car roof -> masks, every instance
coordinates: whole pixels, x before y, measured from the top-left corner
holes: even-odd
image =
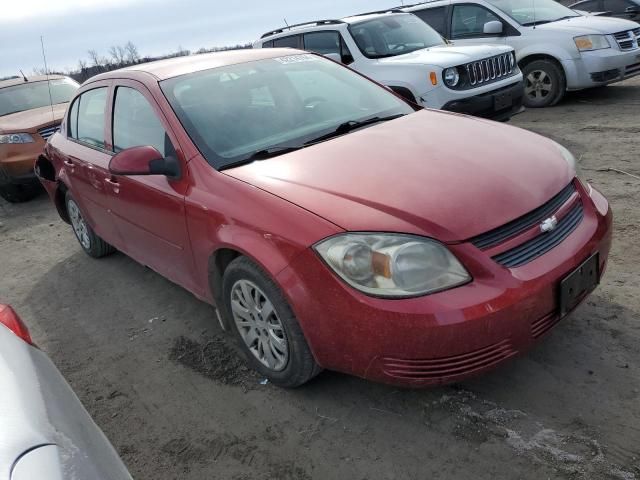
[[[273,49],[243,49],[185,56],[145,63],[107,72],[94,77],[87,83],[117,78],[126,78],[135,72],[145,73],[154,77],[159,81],[191,73],[215,68],[290,55],[305,53],[299,50],[287,48],[275,48]]]
[[[6,80],[0,81],[0,89],[3,88],[18,85],[29,83],[33,83],[38,82],[50,80],[64,79],[69,77],[61,75],[50,75],[48,76],[40,75],[38,76],[28,76],[26,83],[23,77],[18,77]]]
[[[268,32],[262,35],[259,42],[263,42],[284,36],[294,35],[298,33],[303,33],[307,31],[324,30],[334,30],[341,25],[345,25],[354,24],[394,14],[404,14],[408,13],[395,9],[387,9],[385,10],[354,15],[340,19],[330,19],[316,20],[298,24],[285,26]]]

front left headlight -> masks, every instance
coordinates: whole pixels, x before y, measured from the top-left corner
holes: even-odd
[[[444,70],[443,74],[443,78],[446,85],[450,87],[454,87],[458,85],[460,80],[460,75],[456,67],[451,67]]]
[[[20,144],[33,143],[34,141],[33,137],[29,134],[25,133],[14,133],[10,134],[0,135],[0,144]]]
[[[611,46],[608,40],[605,35],[586,35],[580,36],[574,38],[575,45],[580,52],[597,50],[611,48]]]
[[[369,295],[384,297],[412,297],[424,295],[452,288],[471,281],[471,277],[464,267],[446,247],[440,243],[423,237],[400,234],[368,233],[348,233],[334,236],[319,243],[313,247],[326,263],[347,283],[358,290]]]

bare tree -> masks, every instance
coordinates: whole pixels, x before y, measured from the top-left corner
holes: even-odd
[[[114,62],[115,63],[119,65],[123,64],[125,60],[126,54],[124,47],[120,46],[111,46],[109,49],[109,54],[112,58]]]
[[[134,63],[140,60],[140,56],[137,48],[135,44],[134,44],[130,41],[129,41],[125,44],[124,49],[126,53],[126,60],[130,63]]]
[[[80,72],[84,71],[87,67],[87,63],[85,60],[81,59],[78,62],[78,68]]]
[[[93,49],[92,49],[87,52],[91,61],[94,67],[95,66],[99,66],[103,63],[97,51]]]

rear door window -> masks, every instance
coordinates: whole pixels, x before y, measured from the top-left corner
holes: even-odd
[[[77,125],[74,130],[72,120],[72,137],[87,145],[103,149],[105,148],[105,111],[107,103],[108,87],[101,87],[83,93],[74,104],[72,111],[73,116],[73,109],[77,108]]]

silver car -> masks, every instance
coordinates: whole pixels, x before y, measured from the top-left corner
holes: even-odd
[[[28,331],[20,319],[9,306],[0,305],[0,480],[115,480],[132,479],[112,445],[92,419],[68,384],[46,354],[33,345]]]

